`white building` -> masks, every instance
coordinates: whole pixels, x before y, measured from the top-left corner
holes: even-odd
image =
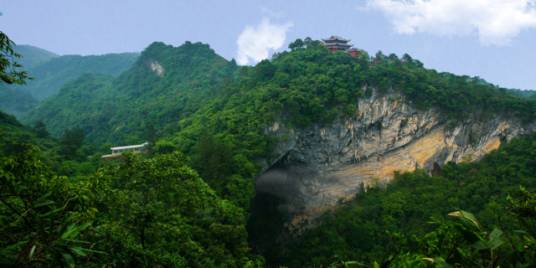
[[[110,148],[112,152],[111,154],[104,155],[100,158],[107,159],[114,158],[122,156],[122,154],[129,152],[137,153],[141,153],[147,150],[149,144],[150,143],[146,142],[145,143],[137,145],[132,145],[122,146],[112,147]]]

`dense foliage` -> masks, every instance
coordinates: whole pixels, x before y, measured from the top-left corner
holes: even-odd
[[[146,159],[136,156],[130,156],[118,163],[112,163],[104,167],[91,176],[70,180],[66,177],[55,175],[40,159],[38,149],[31,144],[14,144],[17,148],[14,153],[1,157],[0,180],[3,190],[0,199],[0,234],[2,238],[0,245],[0,260],[5,265],[19,264],[37,266],[84,264],[90,266],[110,265],[127,267],[138,266],[210,267],[218,266],[229,267],[255,266],[263,262],[251,257],[248,247],[244,212],[228,201],[220,199],[194,171],[186,165],[185,158],[178,153],[161,155]]]
[[[461,119],[478,114],[484,117],[500,114],[510,114],[527,122],[536,118],[536,101],[521,97],[509,90],[492,85],[477,77],[459,76],[448,73],[439,73],[434,70],[425,69],[419,61],[413,59],[407,54],[400,59],[393,54],[387,57],[380,52],[375,57],[367,76],[368,81],[382,91],[393,89],[399,90],[411,100],[420,109],[438,108],[451,118]]]
[[[217,55],[208,45],[187,42],[178,48],[154,42],[131,65],[134,55],[107,60],[74,56],[58,57],[36,67],[55,70],[40,81],[60,91],[27,114],[25,121],[34,127],[25,127],[10,115],[0,113],[0,238],[0,266],[111,266],[134,267],[156,266],[173,267],[253,267],[263,265],[263,258],[254,255],[252,251],[264,253],[270,265],[304,267],[389,265],[403,267],[428,266],[485,267],[534,264],[535,248],[536,135],[517,139],[477,163],[447,165],[433,177],[422,171],[397,175],[393,183],[384,188],[373,187],[320,220],[318,227],[290,240],[271,235],[272,226],[251,230],[265,235],[248,234],[274,240],[264,244],[248,244],[246,219],[263,208],[249,206],[255,193],[253,184],[262,164],[272,160],[272,147],[280,141],[266,135],[266,128],[277,122],[293,129],[326,124],[355,112],[358,98],[399,91],[419,109],[440,109],[446,120],[456,121],[471,115],[483,120],[490,116],[514,116],[526,122],[535,119],[536,100],[495,86],[478,79],[428,70],[406,54],[401,58],[380,54],[370,58],[364,51],[356,58],[343,53],[332,53],[309,38],[291,43],[290,49],[252,67],[241,67]],[[153,146],[148,154],[127,155],[112,161],[99,161],[98,155],[112,145],[140,143],[150,141]]]
[[[0,111],[0,155],[5,155],[11,152],[10,144],[24,142],[32,143],[39,146],[43,151],[47,158],[57,161],[59,160],[57,152],[58,147],[55,141],[48,137],[43,137],[36,134],[31,128],[24,126],[13,116]]]
[[[110,93],[109,85],[114,78],[102,75],[86,74],[71,82],[66,84],[60,91],[56,97],[45,100],[35,109],[34,109],[25,116],[33,119],[27,120],[28,123],[33,123],[37,121],[42,121],[47,127],[53,136],[58,137],[68,128],[77,127],[84,123],[91,125],[91,129],[87,128],[84,130],[91,140],[92,130],[98,130],[102,133],[109,131],[109,127],[102,118],[102,115],[115,109],[116,105],[115,101]],[[68,102],[77,106],[77,111],[73,111],[65,108]],[[97,114],[92,113],[88,110],[97,110],[101,112]],[[69,90],[74,87],[80,90]],[[98,98],[94,98],[95,95],[101,96]],[[42,109],[45,105],[48,109]]]
[[[386,187],[372,188],[358,195],[355,200],[323,218],[320,225],[289,244],[286,249],[281,250],[279,259],[273,261],[293,267],[320,266],[343,260],[354,260],[369,264],[375,261],[385,264],[392,262],[399,264],[412,260],[424,267],[427,261],[423,257],[437,258],[456,267],[526,267],[535,265],[536,243],[536,218],[534,202],[536,187],[536,134],[528,137],[516,139],[499,150],[490,154],[478,163],[448,164],[437,175],[431,176],[422,171],[400,174]],[[479,222],[467,225],[447,218],[449,213],[460,209],[474,213]],[[492,251],[486,246],[494,246]],[[519,206],[527,207],[520,210]],[[498,243],[492,245],[484,243]]]
[[[15,44],[4,32],[0,31],[0,82],[8,84],[23,84],[28,76],[26,71],[20,68],[22,67],[19,60],[21,56],[14,49]]]
[[[88,140],[97,143],[111,142],[118,143],[140,143],[144,140],[153,141],[156,137],[172,132],[173,124],[177,120],[194,112],[206,99],[211,97],[213,93],[236,69],[236,65],[217,55],[207,45],[188,43],[176,48],[159,43],[154,43],[145,50],[132,67],[117,78],[113,78],[100,75],[86,75],[64,86],[57,96],[47,100],[27,115],[23,121],[27,122],[42,121],[47,125],[54,136],[59,136],[67,127],[78,127],[84,129]],[[162,68],[162,74],[158,73],[151,68]]]

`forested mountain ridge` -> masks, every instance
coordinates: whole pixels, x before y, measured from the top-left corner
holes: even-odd
[[[85,130],[89,141],[100,142],[134,143],[144,139],[154,141],[157,135],[171,132],[175,122],[180,118],[194,112],[205,101],[214,96],[214,92],[226,79],[230,79],[237,68],[236,64],[225,60],[206,45],[198,43],[188,43],[176,48],[160,43],[153,43],[143,52],[133,66],[116,78],[106,78],[102,76],[86,76],[66,85],[57,95],[45,101],[35,109],[29,112],[23,121],[30,122],[41,120],[46,123],[53,135],[60,135],[66,126],[76,126]]]
[[[38,102],[36,99],[31,96],[28,92],[20,90],[16,88],[3,85],[0,85],[0,109],[5,112],[20,117],[26,112],[30,110],[36,106]]]
[[[60,56],[42,49],[36,47],[24,46],[16,46],[15,49],[21,56],[20,63],[27,72],[31,79],[26,81],[24,85],[0,85],[1,90],[0,103],[0,109],[4,111],[15,115],[20,118],[27,112],[37,105],[41,101],[59,92],[60,88],[84,74],[98,74],[114,76],[118,75],[130,67],[139,55],[138,53],[126,53],[84,56],[74,55],[68,55]]]
[[[131,66],[138,57],[138,53],[121,53],[119,54],[91,55],[90,56],[70,55],[55,57],[43,63],[28,69],[28,73],[33,79],[27,82],[27,84],[16,89],[26,91],[38,100],[42,100],[57,93],[64,84],[77,78],[83,74],[101,74],[114,76],[118,75]]]
[[[58,178],[39,162],[31,145],[3,158],[2,178],[24,178],[7,180],[15,191],[9,203],[21,208],[27,188],[38,185],[30,214],[21,216],[2,206],[2,213],[18,220],[1,229],[9,239],[0,249],[6,263],[32,264],[41,261],[64,264],[139,266],[254,267],[264,265],[260,254],[268,260],[268,265],[357,267],[376,266],[414,267],[446,264],[487,267],[510,262],[531,266],[534,258],[534,185],[533,158],[534,136],[515,138],[535,129],[536,102],[478,79],[429,70],[410,56],[383,55],[351,57],[345,53],[332,53],[316,41],[307,39],[291,43],[291,49],[253,66],[239,67],[219,56],[205,44],[187,42],[178,48],[154,42],[140,56],[132,67],[117,77],[86,75],[70,83],[32,112],[26,122],[42,119],[56,136],[73,127],[80,127],[91,144],[104,147],[109,144],[151,141],[153,146],[147,155],[128,155],[118,162],[102,162],[97,172],[74,179]],[[479,224],[470,213],[454,212],[463,222],[454,223],[444,218],[448,212],[465,209],[474,212],[484,225]],[[47,226],[37,234],[24,224],[25,220]],[[299,217],[311,210],[319,220],[310,225],[308,217]],[[384,191],[382,185],[394,178],[393,186]],[[429,203],[442,206],[437,211],[425,206]],[[471,163],[498,149],[482,162]],[[437,225],[426,226],[431,216]],[[402,175],[396,175],[395,171],[415,171]],[[41,241],[55,241],[49,248]],[[493,220],[503,217],[510,217],[506,222]],[[428,171],[443,177],[428,177]],[[15,259],[21,251],[26,257]],[[414,239],[421,233],[426,239]],[[36,254],[27,254],[34,247]]]
[[[112,91],[121,96],[116,102],[122,102],[119,106],[135,105],[124,109],[135,113],[141,109],[152,118],[148,120],[162,128],[171,127],[168,123],[178,120],[177,113],[184,109],[191,110],[199,106],[198,101],[193,101],[189,98],[203,99],[207,103],[207,96],[202,96],[209,88],[222,88],[235,87],[226,91],[232,95],[239,90],[257,99],[264,92],[275,96],[273,103],[274,107],[264,107],[265,110],[273,110],[272,114],[281,112],[297,126],[331,121],[342,112],[350,113],[355,105],[353,99],[369,93],[364,86],[384,92],[391,90],[400,91],[419,109],[438,108],[450,118],[462,118],[478,110],[482,114],[488,115],[501,112],[515,114],[520,118],[529,120],[534,117],[534,102],[520,97],[506,90],[470,77],[441,73],[423,68],[422,64],[407,55],[400,59],[395,55],[386,56],[380,53],[373,57],[363,54],[356,59],[343,55],[331,55],[323,50],[315,41],[310,41],[308,46],[294,47],[293,51],[280,53],[273,61],[263,61],[253,68],[247,67],[238,68],[233,62],[228,62],[208,48],[210,52],[202,48],[207,45],[187,43],[176,48],[157,42],[148,47],[142,54],[133,67],[115,79]],[[45,103],[24,120],[28,122],[39,119],[37,115],[51,107]],[[53,105],[62,105],[66,111],[71,109],[74,119],[79,112],[75,104],[60,101]],[[112,120],[116,128],[123,129],[124,115]],[[61,129],[53,127],[52,133],[60,133]],[[240,90],[240,87],[250,88],[251,92]],[[295,86],[303,79],[301,89]],[[261,99],[262,105],[273,105]],[[308,83],[313,83],[310,91],[307,87]],[[72,89],[76,82],[68,86]],[[135,122],[141,126],[145,122]],[[44,120],[63,120],[53,118]],[[175,95],[180,91],[182,96]],[[317,86],[330,87],[325,89]]]
[[[245,204],[242,191],[235,188],[267,169],[281,161],[297,158],[301,164],[312,164],[314,176],[322,179],[326,170],[342,172],[341,168],[363,164],[366,180],[378,177],[382,180],[390,178],[394,170],[411,170],[416,166],[428,168],[468,158],[477,159],[518,134],[530,132],[536,112],[536,102],[478,79],[430,70],[408,55],[403,56],[376,54],[373,58],[364,53],[356,58],[343,53],[331,53],[316,41],[294,42],[292,48],[252,67],[239,67],[218,55],[205,44],[187,42],[181,46],[174,47],[158,42],[151,44],[129,70],[112,80],[102,77],[85,77],[68,85],[56,96],[46,101],[27,115],[25,122],[42,120],[56,137],[66,129],[75,126],[83,129],[91,143],[134,144],[149,140],[163,150],[180,150],[191,155],[195,166],[213,187]],[[388,158],[388,153],[426,140],[420,138],[434,138],[433,147],[423,155],[411,153],[404,161]],[[397,162],[381,175],[367,171],[375,165],[385,165],[385,161]],[[336,203],[337,199],[353,195],[361,179],[345,194],[337,194],[327,203]],[[330,144],[329,140],[346,140],[348,144]],[[315,153],[317,146],[326,147],[322,156]],[[215,167],[206,164],[207,157],[213,160]],[[294,193],[294,198],[303,199],[303,195]],[[305,201],[312,196],[305,194]]]
[[[41,48],[36,47],[29,45],[17,45],[13,48],[17,53],[21,55],[20,62],[23,68],[27,70],[33,68],[59,56],[59,55]]]

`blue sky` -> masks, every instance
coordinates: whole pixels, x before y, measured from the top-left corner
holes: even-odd
[[[302,0],[273,0],[269,1],[247,0],[199,0],[193,1],[173,0],[46,0],[0,0],[0,30],[4,31],[17,43],[34,45],[61,54],[99,54],[115,52],[140,51],[154,41],[161,41],[178,46],[187,40],[208,43],[221,55],[229,59],[236,58],[239,62],[251,64],[275,51],[283,49],[294,39],[308,36],[317,39],[335,34],[351,39],[355,46],[367,50],[371,55],[379,50],[400,55],[407,53],[420,60],[429,68],[481,77],[493,83],[509,88],[536,89],[536,0],[415,0],[402,2],[390,0],[340,0],[336,1]]]

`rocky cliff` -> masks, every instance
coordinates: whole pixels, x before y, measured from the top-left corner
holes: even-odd
[[[456,162],[471,161],[479,159],[505,142],[518,135],[535,130],[535,124],[523,125],[517,119],[506,116],[501,116],[485,120],[476,115],[457,123],[450,122],[437,110],[422,111],[415,108],[401,94],[393,93],[380,95],[374,92],[371,97],[358,100],[355,115],[337,121],[327,126],[314,126],[304,129],[291,128],[279,122],[275,122],[265,131],[269,134],[278,137],[280,141],[275,150],[276,160],[265,163],[265,170],[257,179],[257,191],[270,193],[284,200],[286,204],[280,208],[293,217],[289,223],[291,228],[298,226],[332,208],[339,202],[351,199],[365,186],[378,183],[383,184],[392,179],[396,171],[404,172],[421,168],[432,171],[451,161]]]

